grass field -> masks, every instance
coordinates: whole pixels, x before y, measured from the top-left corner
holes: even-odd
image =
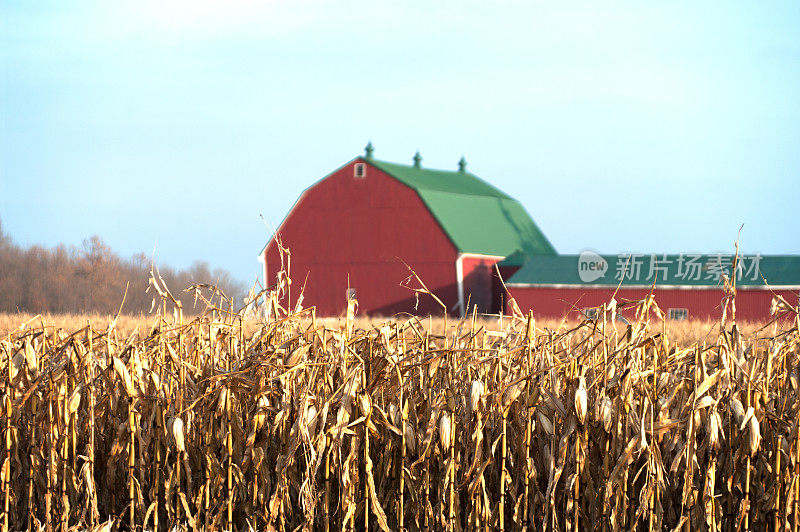
[[[788,309],[780,326],[640,321],[625,325],[599,320],[580,323],[538,322],[523,316],[499,318],[371,320],[349,314],[340,319],[315,319],[312,309],[259,321],[212,308],[204,316],[184,320],[179,313],[113,320],[100,316],[3,316],[0,320],[0,359],[4,464],[0,494],[2,529],[114,529],[300,530],[619,530],[642,529],[781,530],[798,527],[800,490],[798,309]]]

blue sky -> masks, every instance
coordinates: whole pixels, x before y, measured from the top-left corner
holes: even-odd
[[[160,1],[140,0],[133,2],[3,2],[0,8],[0,215],[4,231],[21,244],[76,244],[96,233],[123,256],[154,250],[157,261],[182,268],[203,259],[250,283],[259,271],[255,257],[270,235],[260,215],[274,228],[304,188],[359,154],[370,138],[380,159],[407,163],[418,148],[427,167],[454,169],[463,153],[471,170],[521,201],[559,252],[729,252],[742,223],[742,250],[749,253],[800,253],[800,4],[793,2],[452,2]]]

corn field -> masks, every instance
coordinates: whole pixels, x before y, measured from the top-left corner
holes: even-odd
[[[312,309],[271,313],[246,333],[242,314],[214,306],[185,324],[181,313],[158,312],[149,328],[120,338],[112,323],[104,329],[59,330],[38,319],[0,339],[3,448],[0,525],[6,530],[727,530],[798,530],[800,487],[800,387],[800,344],[797,308],[783,308],[784,318],[745,338],[733,324],[720,323],[719,336],[705,344],[671,345],[661,320],[651,320],[653,301],[644,301],[638,322],[621,325],[613,319],[613,308],[602,308],[597,319],[554,330],[538,328],[531,316],[513,315],[493,331],[469,317],[446,325],[443,334],[433,334],[423,319],[394,320],[365,330],[354,327],[354,300],[340,326],[318,323]]]

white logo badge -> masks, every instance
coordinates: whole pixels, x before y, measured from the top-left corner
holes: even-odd
[[[582,282],[587,283],[592,282],[600,278],[604,277],[608,269],[608,263],[602,256],[590,251],[585,251],[580,254],[578,262],[578,273]]]

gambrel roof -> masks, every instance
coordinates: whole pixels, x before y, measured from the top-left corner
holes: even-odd
[[[524,208],[519,202],[475,175],[465,171],[443,171],[380,161],[370,158],[363,158],[366,162],[415,190],[453,243],[460,252],[500,256],[506,256],[520,250],[527,255],[531,254],[554,255],[556,251]]]

